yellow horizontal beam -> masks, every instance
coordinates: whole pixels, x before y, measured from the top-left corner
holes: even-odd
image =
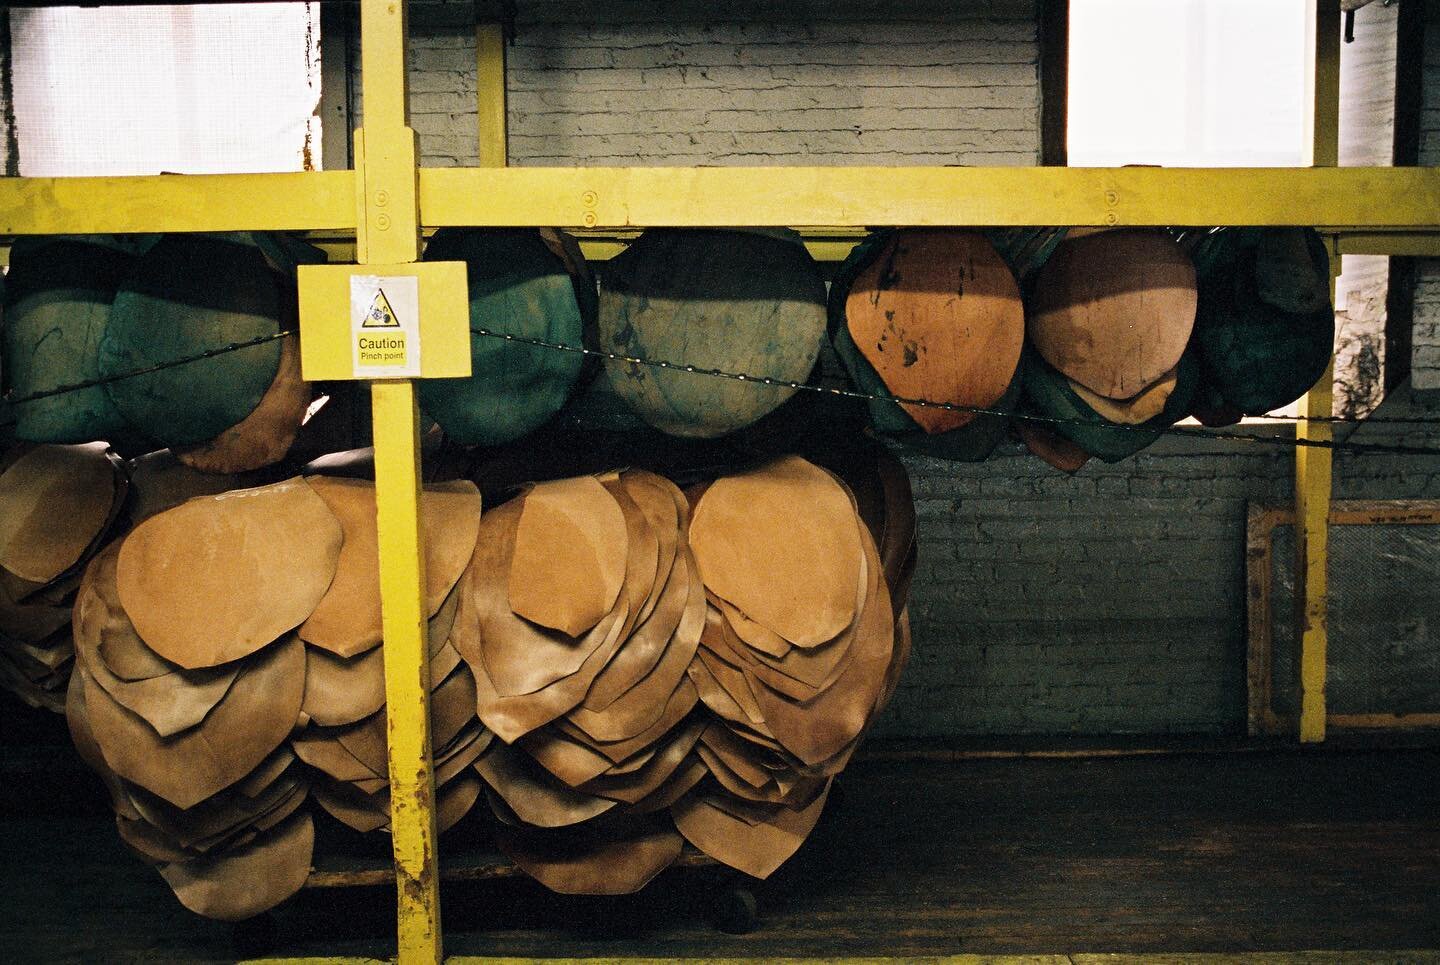
[[[1417,233],[1394,231],[1344,232],[1337,237],[1338,253],[1344,255],[1381,255],[1423,257],[1440,257],[1440,233]]]
[[[1342,251],[1430,255],[1440,246],[1440,168],[1246,169],[906,168],[578,168],[420,169],[420,205],[425,226],[545,226],[620,229],[654,225],[840,227],[892,225],[1231,224],[1304,224],[1352,232]],[[355,230],[353,171],[237,175],[176,175],[88,178],[0,178],[0,235],[221,230]]]
[[[645,168],[437,168],[420,170],[421,223],[429,227],[543,225],[568,228],[617,228],[651,226],[719,226],[1040,225],[1307,225],[1329,228],[1400,228],[1436,230],[1440,219],[1440,168],[1269,169],[828,167]]]
[[[117,177],[0,178],[0,235],[107,233],[189,231],[354,229],[356,221],[354,172],[343,170],[325,172]]]

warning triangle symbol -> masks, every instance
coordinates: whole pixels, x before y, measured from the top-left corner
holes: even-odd
[[[376,293],[361,328],[397,328],[401,327],[382,289]]]

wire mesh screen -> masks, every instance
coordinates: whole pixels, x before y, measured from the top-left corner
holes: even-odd
[[[0,17],[8,16],[13,139],[20,175],[39,176],[291,171],[318,167],[320,70],[317,4],[263,3],[183,6],[0,9]]]
[[[1410,714],[1440,712],[1440,593],[1435,592],[1440,569],[1440,525],[1380,523],[1331,525],[1329,539],[1328,594],[1327,712],[1332,715]],[[1293,524],[1279,524],[1271,531],[1270,592],[1272,663],[1271,699],[1273,712],[1282,717],[1293,717],[1299,713],[1294,569],[1295,537]]]

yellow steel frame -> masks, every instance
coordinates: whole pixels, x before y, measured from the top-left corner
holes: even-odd
[[[1298,665],[1301,706],[1298,724],[1298,738],[1305,743],[1324,741],[1326,726],[1328,533],[1333,481],[1332,451],[1328,448],[1297,446],[1295,452],[1296,572],[1296,617],[1300,649]],[[1339,172],[1340,12],[1339,3],[1317,3],[1313,37],[1315,66],[1312,85],[1312,163],[1318,171]],[[1319,381],[1302,400],[1301,415],[1322,420],[1300,422],[1296,428],[1297,441],[1328,443],[1333,437],[1331,425],[1325,421],[1333,414],[1333,357]],[[1330,263],[1332,296],[1340,273],[1341,257],[1332,243]]]
[[[1335,144],[1338,110],[1338,0],[1316,0],[1315,168],[1295,170],[844,168],[505,168],[504,42],[498,27],[479,27],[480,169],[417,169],[415,137],[407,125],[406,0],[361,0],[365,129],[355,132],[356,170],[286,174],[85,178],[0,178],[0,235],[269,229],[354,232],[358,263],[415,262],[420,229],[451,225],[568,227],[616,232],[652,225],[783,225],[818,230],[826,254],[842,254],[855,228],[885,225],[1315,225],[1330,234],[1339,251],[1409,254],[1440,253],[1440,169],[1336,169]],[[419,527],[417,417],[413,383],[400,380],[373,383],[392,798],[392,825],[399,905],[398,952],[402,962],[439,962],[441,948],[423,617],[423,536]],[[1296,465],[1296,509],[1304,522],[1299,563],[1304,592],[1302,740],[1319,740],[1324,735],[1325,535],[1331,468],[1328,452],[1300,448]],[[1306,413],[1329,415],[1328,375],[1306,400]],[[1325,425],[1301,428],[1304,438],[1328,439]],[[596,254],[610,254],[615,242],[591,242]]]

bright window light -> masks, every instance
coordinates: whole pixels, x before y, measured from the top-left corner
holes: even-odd
[[[1167,166],[1303,166],[1309,163],[1307,104],[1312,53],[1307,31],[1311,0],[1071,0],[1068,111],[1068,158],[1072,166],[1162,165]]]
[[[319,4],[250,3],[220,5],[10,9],[14,87],[20,175],[35,176],[292,171],[319,167],[319,119],[315,114],[320,93]]]

